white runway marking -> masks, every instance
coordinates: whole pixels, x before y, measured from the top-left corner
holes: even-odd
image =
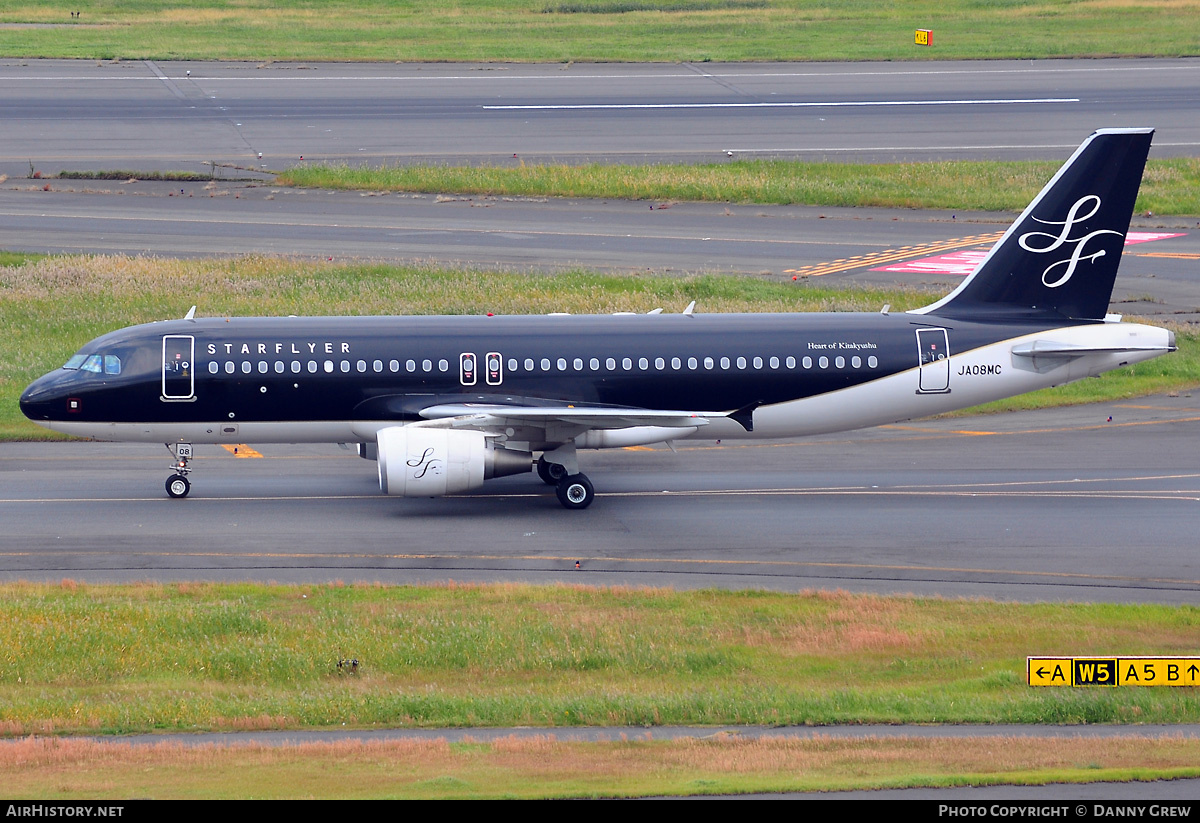
[[[1049,104],[1080,103],[1080,98],[1015,98],[1007,99],[908,100],[894,101],[803,101],[679,103],[616,104],[540,104],[518,105],[482,105],[483,110],[653,110],[676,109],[732,109],[755,108],[826,108],[849,107],[900,107],[966,105]]]

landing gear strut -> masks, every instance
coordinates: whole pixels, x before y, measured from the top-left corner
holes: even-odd
[[[176,459],[170,467],[175,473],[167,479],[165,486],[168,496],[177,499],[186,497],[190,491],[190,482],[187,477],[191,470],[188,465],[192,455],[192,449],[191,444],[180,443],[175,445],[167,444],[168,449],[171,450]]]

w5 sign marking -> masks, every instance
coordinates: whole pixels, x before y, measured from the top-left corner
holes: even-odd
[[[1076,657],[1028,657],[1027,662],[1027,683],[1031,686],[1111,687],[1118,686],[1200,686],[1200,657],[1136,657],[1114,658]]]
[[[1096,195],[1086,195],[1075,202],[1070,209],[1065,221],[1049,221],[1034,217],[1036,221],[1048,226],[1061,226],[1058,234],[1043,232],[1028,232],[1020,236],[1018,240],[1020,247],[1035,254],[1046,254],[1055,252],[1065,245],[1074,244],[1069,257],[1055,261],[1043,270],[1042,283],[1049,288],[1057,288],[1068,282],[1082,260],[1093,261],[1107,254],[1103,249],[1084,255],[1084,249],[1089,241],[1099,236],[1108,234],[1122,236],[1120,232],[1108,229],[1099,229],[1075,238],[1069,237],[1073,228],[1095,216],[1101,207],[1101,198]],[[1052,277],[1051,272],[1060,265],[1064,269]],[[1039,247],[1033,244],[1035,239],[1046,244]],[[1090,210],[1083,215],[1081,211],[1090,206]]]

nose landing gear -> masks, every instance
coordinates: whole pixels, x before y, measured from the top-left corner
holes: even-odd
[[[192,455],[192,449],[191,444],[180,443],[166,446],[171,450],[176,459],[170,467],[175,473],[168,478],[165,484],[165,488],[169,497],[177,499],[186,497],[190,491],[190,482],[187,477],[191,470],[188,465]]]

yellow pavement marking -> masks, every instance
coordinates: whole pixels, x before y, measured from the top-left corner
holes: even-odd
[[[1200,260],[1200,253],[1179,253],[1157,252],[1139,252],[1132,256],[1138,256],[1158,258],[1169,258],[1191,260]]]
[[[807,276],[817,276],[904,260],[946,251],[993,243],[1002,236],[1004,232],[994,232],[949,240],[901,247],[837,260],[828,263],[811,265],[793,269],[785,269],[785,273]]]
[[[238,458],[261,458],[264,456],[261,453],[245,444],[221,444],[223,448],[233,455]]]

